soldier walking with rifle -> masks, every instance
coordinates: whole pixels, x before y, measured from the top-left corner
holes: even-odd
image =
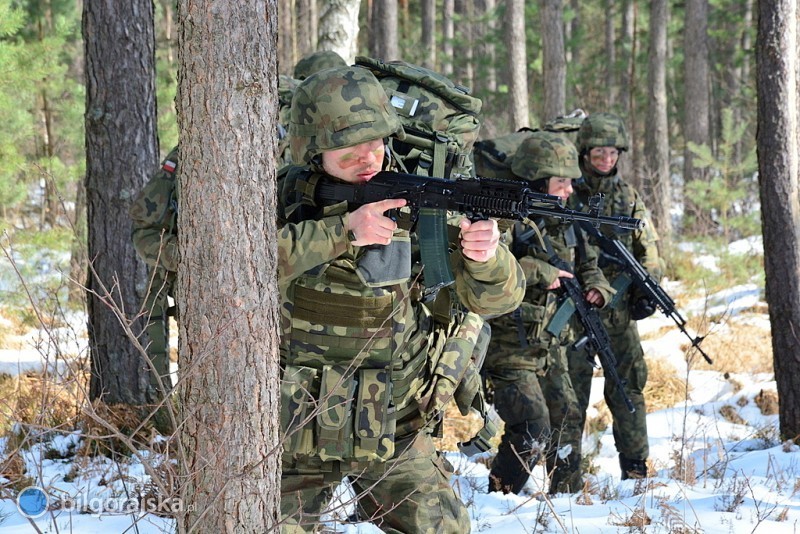
[[[616,384],[606,379],[604,394],[606,402],[613,416],[613,433],[619,457],[622,479],[646,477],[649,451],[645,403],[643,392],[647,379],[647,368],[636,322],[649,316],[655,311],[655,304],[635,285],[631,285],[631,278],[622,274],[624,270],[618,261],[606,261],[608,257],[601,254],[599,263],[605,276],[617,291],[613,301],[600,313],[611,340],[612,349],[617,359],[617,372],[624,384],[624,390],[636,409],[632,411],[615,392]],[[638,192],[619,175],[617,166],[620,156],[629,146],[627,133],[622,120],[612,113],[594,113],[585,118],[577,134],[577,145],[580,155],[580,165],[583,176],[575,185],[575,193],[569,204],[577,209],[589,209],[590,200],[598,194],[603,194],[603,214],[632,217],[647,221],[644,228],[633,230],[605,227],[601,229],[604,235],[617,240],[628,249],[639,264],[656,280],[661,278],[663,271],[656,244],[658,238],[654,228],[649,222],[648,212]],[[570,354],[570,373],[581,408],[580,422],[583,427],[590,394],[593,366],[581,353]],[[591,243],[598,247],[596,237],[591,237]]]
[[[576,339],[570,324],[571,313],[562,304],[571,304],[571,309],[592,310],[610,301],[613,291],[598,267],[595,250],[586,246],[586,238],[574,222],[550,217],[537,217],[523,223],[513,223],[513,251],[525,273],[528,288],[523,303],[516,311],[491,321],[493,333],[484,368],[493,388],[495,408],[506,424],[498,452],[491,465],[488,490],[519,493],[523,488],[532,469],[544,455],[550,477],[549,493],[574,492],[582,487],[580,466],[582,428],[579,404],[572,386],[567,363],[567,347]],[[577,150],[567,138],[551,132],[535,132],[523,142],[513,158],[511,169],[514,176],[521,181],[527,181],[531,189],[559,197],[565,203],[572,192],[572,180],[580,176]],[[565,298],[564,289],[569,285],[578,292],[571,295],[577,302]]]

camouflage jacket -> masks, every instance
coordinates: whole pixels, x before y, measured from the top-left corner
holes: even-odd
[[[361,460],[387,459],[393,439],[389,439],[387,425],[400,436],[415,429],[404,424],[421,419],[427,382],[432,381],[438,357],[445,351],[452,328],[438,328],[430,304],[423,304],[425,289],[418,253],[417,236],[406,213],[401,212],[393,241],[389,246],[356,247],[351,244],[342,222],[348,208],[344,202],[313,210],[298,209],[278,233],[278,281],[281,303],[281,358],[284,374],[282,425],[297,439],[290,439],[284,449],[296,455],[317,455],[324,460],[354,458]],[[455,227],[451,240],[449,257],[455,278],[453,294],[465,309],[481,315],[505,314],[518,306],[524,295],[524,274],[505,244],[498,247],[496,257],[482,264],[462,257]],[[291,432],[291,422],[304,420],[303,391],[325,392],[330,387],[346,388],[341,398],[354,398],[356,406],[383,406],[368,413],[358,410],[356,421],[356,445],[343,445],[349,437],[334,433],[326,442],[324,433],[337,425],[328,421],[325,426]],[[384,436],[371,444],[361,441],[360,435]],[[331,451],[337,441],[347,451]],[[451,294],[446,288],[438,296]],[[298,167],[296,172],[308,172]]]
[[[165,159],[159,169],[138,194],[130,208],[129,213],[133,223],[132,239],[136,251],[147,264],[153,266],[160,266],[171,272],[176,272],[178,262],[177,239],[177,182],[176,177],[178,158],[178,150],[176,146]]]
[[[646,222],[644,228],[637,230],[623,230],[606,226],[600,227],[603,232],[621,241],[648,272],[657,280],[663,275],[663,268],[657,246],[658,236],[650,218],[649,212],[636,189],[625,181],[617,174],[607,177],[592,176],[584,172],[584,177],[574,183],[575,192],[569,200],[570,207],[582,208],[588,205],[589,198],[599,192],[605,195],[603,215],[635,217]],[[612,264],[605,265],[601,258],[600,265],[609,281],[613,281],[619,270]]]
[[[492,336],[485,366],[494,367],[541,370],[542,363],[537,360],[537,356],[546,356],[546,350],[537,353],[537,348],[546,349],[554,345],[561,345],[573,339],[573,333],[568,324],[557,337],[545,330],[557,309],[558,291],[546,289],[556,280],[559,270],[548,262],[549,255],[543,248],[537,236],[533,235],[521,242],[519,234],[525,227],[518,223],[513,228],[511,247],[517,257],[525,276],[527,287],[523,304],[513,313],[491,320]],[[587,237],[576,225],[560,223],[554,219],[538,223],[542,233],[549,240],[555,253],[570,264],[585,293],[590,289],[596,289],[601,293],[606,303],[610,302],[614,291],[597,265],[597,253],[593,247],[588,246]],[[528,346],[523,348],[519,334],[522,327]]]

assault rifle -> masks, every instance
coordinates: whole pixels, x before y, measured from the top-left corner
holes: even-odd
[[[611,341],[596,308],[585,300],[584,294],[578,279],[574,278],[560,278],[561,286],[564,300],[556,313],[569,315],[575,313],[583,329],[584,335],[572,345],[577,350],[585,350],[588,360],[594,365],[594,358],[597,356],[605,376],[613,380],[624,402],[630,413],[634,413],[636,409],[624,389],[625,383],[619,376],[616,369],[617,361],[611,347]],[[548,238],[544,237],[549,263],[559,269],[568,272],[572,272],[572,267],[564,260],[556,255]],[[562,317],[553,321],[559,322],[569,318]]]
[[[426,209],[445,210],[461,213],[473,220],[492,218],[522,220],[533,215],[552,217],[565,221],[585,221],[595,226],[610,225],[625,229],[638,229],[644,227],[644,222],[637,218],[604,216],[596,212],[584,212],[566,208],[559,197],[531,190],[529,181],[482,178],[458,178],[453,180],[387,171],[383,171],[372,177],[368,182],[361,184],[327,181],[317,184],[316,199],[332,201],[346,201],[358,205],[366,204],[388,199],[405,199],[412,210]]]
[[[590,236],[594,237],[597,244],[610,260],[619,265],[632,284],[649,300],[651,304],[661,310],[663,314],[672,319],[691,342],[691,346],[697,349],[709,364],[713,363],[711,358],[703,351],[700,345],[705,336],[698,336],[692,337],[686,329],[686,321],[677,310],[674,302],[659,284],[641,265],[622,242],[607,236],[601,232],[594,226],[581,221],[580,225]]]
[[[365,183],[355,184],[325,180],[317,184],[315,191],[315,199],[321,203],[346,201],[356,206],[388,199],[405,199],[412,212],[414,222],[419,221],[420,250],[425,270],[426,285],[433,288],[449,285],[454,279],[446,255],[448,240],[446,230],[446,211],[462,213],[472,220],[492,218],[524,220],[533,215],[552,217],[565,221],[585,221],[595,226],[610,225],[624,229],[637,229],[643,227],[643,221],[637,218],[602,216],[598,210],[587,213],[566,208],[559,197],[532,190],[529,181],[463,177],[453,180],[387,171],[378,173]]]

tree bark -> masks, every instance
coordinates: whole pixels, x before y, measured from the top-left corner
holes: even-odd
[[[149,386],[149,366],[126,334],[121,323],[129,320],[124,316],[138,309],[144,296],[147,269],[135,252],[131,239],[132,223],[127,215],[131,200],[146,182],[157,163],[159,154],[156,127],[154,8],[152,1],[132,0],[128,2],[83,2],[82,20],[86,63],[86,111],[85,115],[87,220],[88,255],[93,273],[88,278],[88,327],[92,374],[90,384],[90,397],[111,404],[141,405],[153,401]],[[141,324],[134,324],[135,335],[141,332]]]
[[[528,95],[526,41],[525,36],[524,0],[507,0],[504,24],[505,28],[506,44],[509,56],[509,114],[510,130],[515,131],[522,127],[530,126]]]
[[[543,55],[544,98],[542,123],[565,114],[566,86],[566,67],[563,28],[563,0],[540,0],[541,16],[541,28]]]
[[[179,184],[179,255],[177,298],[181,305],[179,348],[183,370],[181,396],[185,415],[182,437],[187,460],[185,496],[193,506],[179,521],[185,529],[200,532],[267,532],[275,528],[279,512],[280,478],[278,328],[275,135],[277,122],[276,37],[276,1],[268,0],[241,3],[210,0],[181,0],[179,4],[181,77],[179,83],[178,112],[181,140]]]
[[[644,188],[645,202],[652,212],[654,224],[661,238],[665,240],[669,239],[671,234],[671,223],[668,209],[671,204],[671,193],[669,167],[669,138],[667,114],[666,70],[667,48],[668,0],[651,0],[649,60],[648,75],[648,105],[645,135],[645,156],[647,163],[647,170],[644,180]]]
[[[357,52],[360,0],[324,0],[320,8],[318,46],[319,50],[330,50],[336,52],[349,64],[353,63]]]
[[[707,32],[708,20],[708,0],[687,0],[685,7],[684,38],[684,89],[684,132],[686,144],[684,151],[684,185],[697,180],[706,181],[707,170],[694,166],[694,154],[688,149],[688,143],[712,146],[710,135],[710,84],[709,53]],[[700,224],[697,229],[708,228],[707,224],[699,222],[710,218],[703,217],[698,206],[684,195],[686,212],[693,213]]]
[[[798,193],[800,160],[800,132],[798,95],[798,7],[795,0],[777,0],[773,2],[759,2],[758,31],[756,42],[756,68],[758,103],[757,144],[766,283],[766,296],[769,307],[775,375],[779,400],[780,431],[783,438],[798,441],[800,434],[800,309],[800,197]]]

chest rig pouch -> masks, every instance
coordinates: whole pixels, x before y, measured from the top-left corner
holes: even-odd
[[[297,458],[316,456],[323,461],[372,462],[388,460],[393,456],[397,413],[407,407],[420,383],[432,328],[430,319],[420,318],[409,297],[410,247],[408,235],[400,231],[391,246],[359,251],[356,257],[344,256],[299,279],[288,292],[293,304],[291,327],[284,335],[285,363],[281,391],[281,425],[286,437],[283,449]]]

